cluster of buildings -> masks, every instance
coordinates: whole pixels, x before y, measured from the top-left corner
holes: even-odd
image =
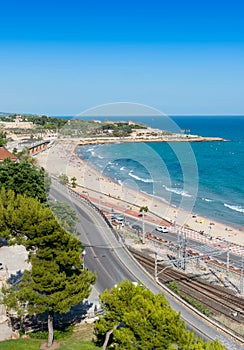
[[[0,129],[1,127],[4,129],[32,129],[34,128],[34,124],[31,122],[24,121],[21,115],[17,115],[13,121],[4,121],[0,120]]]

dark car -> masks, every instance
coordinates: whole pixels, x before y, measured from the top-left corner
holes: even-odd
[[[138,231],[142,231],[142,227],[141,226],[137,224],[133,224],[132,227],[134,229]]]

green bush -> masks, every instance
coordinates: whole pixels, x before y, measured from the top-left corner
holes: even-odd
[[[172,281],[167,283],[167,287],[174,292],[174,293],[179,294],[179,285],[176,283],[178,282]]]
[[[57,340],[64,340],[71,336],[73,333],[74,326],[69,326],[63,329],[55,329],[54,332],[54,339]],[[48,331],[41,331],[37,332],[29,333],[30,338],[37,339],[48,339]]]
[[[184,300],[193,306],[198,310],[204,314],[204,315],[209,316],[211,315],[209,314],[211,314],[209,310],[205,308],[204,307],[203,305],[192,298],[186,296],[182,296],[183,301]]]

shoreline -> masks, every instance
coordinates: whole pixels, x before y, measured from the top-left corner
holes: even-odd
[[[224,224],[200,215],[194,217],[191,212],[189,213],[181,209],[179,210],[168,203],[162,198],[155,197],[151,195],[122,186],[108,178],[91,166],[77,155],[76,148],[81,144],[76,140],[56,140],[50,148],[39,153],[36,157],[40,166],[42,166],[50,173],[57,176],[61,174],[66,174],[70,179],[74,176],[76,177],[78,186],[75,190],[88,197],[91,201],[95,201],[99,206],[103,203],[110,203],[110,206],[115,208],[118,207],[124,212],[131,210],[136,211],[139,215],[139,208],[143,206],[147,206],[150,212],[159,218],[165,219],[172,224],[184,219],[184,225],[181,225],[182,228],[198,232],[202,231],[206,234],[224,241],[244,246],[244,232],[229,225]]]

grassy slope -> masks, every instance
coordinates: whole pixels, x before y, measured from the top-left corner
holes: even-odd
[[[72,336],[65,340],[59,342],[60,344],[59,350],[98,350],[102,348],[97,347],[93,344],[92,340],[94,337],[93,329],[94,331],[93,325],[86,324],[84,325],[80,325],[75,328]],[[19,339],[17,340],[11,340],[5,341],[0,343],[0,349],[3,350],[39,350],[41,344],[46,342],[42,340],[28,339]]]

